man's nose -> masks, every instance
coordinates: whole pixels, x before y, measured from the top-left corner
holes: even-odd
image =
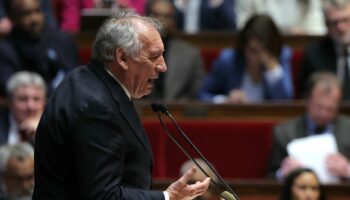
[[[159,64],[157,64],[156,68],[158,72],[166,72],[167,71],[167,67],[163,56],[160,58],[160,60]]]

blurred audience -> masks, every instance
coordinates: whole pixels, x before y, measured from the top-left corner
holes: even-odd
[[[350,100],[350,74],[349,65],[350,59],[349,55],[350,47],[350,0],[323,0],[323,10],[325,18],[325,24],[327,25],[328,33],[324,38],[310,45],[304,52],[303,59],[301,63],[300,74],[298,82],[301,91],[305,91],[306,80],[310,77],[310,75],[316,71],[322,70],[326,70],[337,74],[343,85],[343,99]]]
[[[323,190],[319,180],[315,172],[310,169],[306,168],[300,168],[291,172],[286,179],[283,186],[282,191],[280,198],[280,200],[326,200],[326,197]]]
[[[290,48],[282,46],[282,37],[272,19],[266,15],[254,15],[247,23],[238,35],[237,42],[237,50],[231,49],[225,49],[220,53],[219,57],[214,63],[211,72],[205,81],[199,95],[202,100],[211,101],[217,103],[237,103],[260,102],[267,100],[284,100],[293,98],[293,88],[291,78],[291,59],[292,53]]]
[[[192,179],[190,182],[194,183],[198,181],[202,181],[207,177],[195,164],[192,160],[189,160],[182,164],[180,168],[180,175],[182,175],[188,170],[194,166],[197,170]],[[219,200],[220,198],[218,191],[216,191],[212,183],[211,183],[208,189],[203,195],[196,198],[194,199],[197,200]],[[216,175],[215,174],[202,159],[196,158],[195,160],[201,167],[212,179],[214,181],[218,184],[218,179]]]
[[[5,96],[5,88],[6,82],[11,75],[17,71],[26,70],[36,72],[40,74],[44,78],[47,83],[49,91],[56,87],[63,78],[67,72],[78,65],[78,53],[77,48],[72,37],[65,33],[57,31],[53,32],[46,29],[44,25],[44,17],[39,0],[12,0],[8,8],[8,14],[14,26],[12,32],[4,39],[0,43],[0,95]]]
[[[8,15],[9,14],[7,9],[13,0],[1,0],[0,3],[0,34],[7,34],[11,32],[12,28],[12,23],[13,23],[10,19]],[[57,23],[53,13],[53,9],[52,1],[50,0],[40,0],[41,7],[42,7],[45,19],[45,24],[47,28],[53,31],[57,31]]]
[[[171,1],[172,0],[150,0],[148,7],[148,14],[160,20],[165,26],[165,30],[162,34],[162,38],[165,48],[164,57],[168,67],[167,73],[161,73],[158,79],[155,80],[155,88],[149,96],[154,98],[175,99],[192,99],[196,98],[204,76],[204,71],[203,62],[199,50],[174,35],[176,29],[175,14],[175,9]]]
[[[34,184],[34,149],[30,144],[26,143],[20,143],[15,145],[9,146],[4,146],[0,147],[0,165],[1,195],[0,199],[9,200],[31,200],[33,192]]]
[[[350,139],[349,135],[350,125],[350,118],[342,115],[338,114],[338,109],[342,94],[340,84],[337,78],[334,74],[327,72],[317,72],[311,76],[308,85],[308,89],[306,95],[306,113],[302,116],[290,120],[285,123],[278,125],[274,128],[274,135],[272,147],[270,154],[268,166],[268,176],[273,178],[282,179],[288,176],[290,172],[303,166],[304,164],[288,156],[287,149],[287,145],[295,139],[314,135],[330,133],[335,135],[336,142],[339,153],[329,155],[325,161],[326,168],[331,175],[343,178],[350,178],[350,166],[349,162],[350,156]]]
[[[26,141],[33,144],[34,142],[35,132],[38,124],[46,102],[46,86],[44,80],[37,74],[24,71],[15,73],[9,80],[7,85],[9,110],[3,110],[0,114],[0,144],[15,144],[22,141]]]
[[[214,31],[223,30],[232,30],[232,31],[236,29],[234,9],[234,0],[173,0],[177,10],[177,25],[179,29],[188,33],[193,33],[210,30]]]
[[[321,4],[321,0],[290,0],[286,1],[276,0],[236,0],[235,11],[237,18],[237,25],[239,29],[243,27],[246,22],[252,15],[257,14],[267,14],[271,16],[276,23],[280,30],[285,34],[299,34],[322,35],[326,33],[326,29],[323,21],[323,17]]]

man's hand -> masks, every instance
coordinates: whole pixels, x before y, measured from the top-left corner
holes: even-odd
[[[203,181],[198,181],[194,184],[188,185],[187,183],[192,177],[195,173],[197,169],[193,167],[187,171],[180,179],[173,183],[167,188],[166,192],[168,192],[170,199],[171,200],[189,200],[201,195],[207,190],[210,182],[210,178],[209,177],[207,178]]]
[[[227,102],[230,103],[245,103],[247,102],[247,98],[246,95],[243,90],[235,89],[233,90],[231,90],[228,97]]]
[[[328,170],[332,175],[345,178],[349,178],[350,177],[349,170],[350,167],[349,160],[341,154],[337,153],[336,154],[332,154],[326,157],[326,166]]]
[[[283,177],[287,177],[289,174],[289,173],[298,168],[302,167],[302,164],[298,161],[289,157],[285,157],[287,158],[284,158],[281,164],[281,168],[280,169],[283,176]]]
[[[22,140],[30,142],[34,142],[35,134],[39,121],[40,121],[40,117],[35,117],[27,119],[20,124],[19,125],[18,129],[20,134],[21,134]]]

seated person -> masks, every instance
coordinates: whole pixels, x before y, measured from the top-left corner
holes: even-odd
[[[13,30],[7,37],[0,42],[0,97],[5,95],[6,82],[10,76],[16,72],[24,70],[36,72],[42,76],[46,82],[50,91],[55,88],[69,70],[79,65],[78,60],[78,52],[72,37],[66,33],[48,30],[44,23],[45,20],[41,5],[39,0],[13,0],[8,4],[7,11],[9,16],[13,24]]]
[[[304,50],[300,67],[298,81],[300,93],[303,93],[306,89],[306,82],[313,73],[322,70],[333,72],[341,82],[343,86],[343,100],[350,100],[350,68],[349,70],[350,62],[350,0],[322,0],[323,5],[324,21],[327,27],[328,34],[311,44]]]
[[[175,14],[175,10],[174,6],[170,0],[152,0],[148,5],[147,14],[160,20],[165,26],[165,28],[161,36],[165,46],[164,58],[167,65],[167,73],[159,73],[159,78],[155,80],[155,87],[149,97],[156,98],[160,98],[168,100],[173,99],[192,99],[197,98],[197,94],[201,86],[204,76],[203,62],[199,50],[181,39],[175,36],[174,33],[176,29]]]
[[[0,34],[7,34],[11,31],[12,27],[12,23],[8,16],[7,9],[6,11],[7,4],[11,2],[13,0],[1,0],[0,3]],[[51,30],[57,30],[57,25],[53,10],[52,0],[40,0],[41,6],[42,6],[45,18],[46,26]]]
[[[310,169],[306,168],[298,168],[290,173],[284,182],[281,195],[280,196],[280,200],[326,200],[326,198],[323,190],[320,184],[320,182],[315,172]]]
[[[15,145],[6,146],[8,145],[0,147],[0,172],[1,188],[0,199],[17,200],[31,200],[33,192],[34,186],[34,150],[32,146],[27,143],[19,143]]]
[[[46,102],[46,86],[44,81],[40,75],[30,72],[24,72],[16,72],[9,80],[7,85],[9,110],[3,110],[0,113],[0,144],[15,144],[22,141],[26,141],[32,143],[34,143],[35,132]]]
[[[268,175],[270,178],[283,179],[288,176],[290,172],[304,165],[298,161],[288,156],[287,145],[295,139],[302,138],[313,135],[330,133],[334,134],[339,153],[329,154],[325,161],[325,165],[329,173],[335,177],[346,178],[346,179],[350,177],[350,166],[349,162],[350,156],[350,139],[349,135],[350,125],[350,118],[339,114],[338,109],[342,93],[341,86],[335,75],[329,72],[318,72],[313,74],[309,81],[306,99],[306,113],[302,116],[290,120],[285,123],[278,125],[274,128],[274,132],[272,148],[270,154],[268,166]]]
[[[233,49],[225,49],[220,53],[219,58],[215,61],[211,72],[205,81],[199,94],[201,99],[207,101],[211,101],[215,103],[236,103],[259,102],[267,100],[284,100],[293,98],[293,91],[290,68],[292,53],[291,49],[286,47],[282,47],[282,37],[272,19],[266,15],[256,15],[249,20],[238,36],[238,42],[237,51]]]

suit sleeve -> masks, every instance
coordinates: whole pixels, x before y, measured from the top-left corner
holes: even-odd
[[[193,81],[189,92],[189,97],[193,98],[197,98],[198,96],[198,92],[202,84],[205,73],[204,71],[202,58],[198,50],[195,50],[194,53],[192,63],[192,68],[191,73],[193,73],[191,82],[192,81]]]
[[[280,136],[281,136],[282,127],[278,126],[274,128],[272,148],[270,152],[268,164],[267,175],[268,178],[273,178],[273,179],[277,178],[276,175],[277,170],[279,169],[282,161],[287,155],[287,152],[285,147],[282,143]]]
[[[122,186],[121,182],[123,171],[123,161],[126,149],[126,142],[120,128],[114,120],[117,120],[107,108],[95,108],[84,112],[75,125],[72,134],[72,143],[74,163],[77,179],[77,192],[79,199],[94,200],[109,200],[126,199],[131,200],[142,199],[163,200],[164,196],[162,192],[158,191],[152,191],[129,188]]]

